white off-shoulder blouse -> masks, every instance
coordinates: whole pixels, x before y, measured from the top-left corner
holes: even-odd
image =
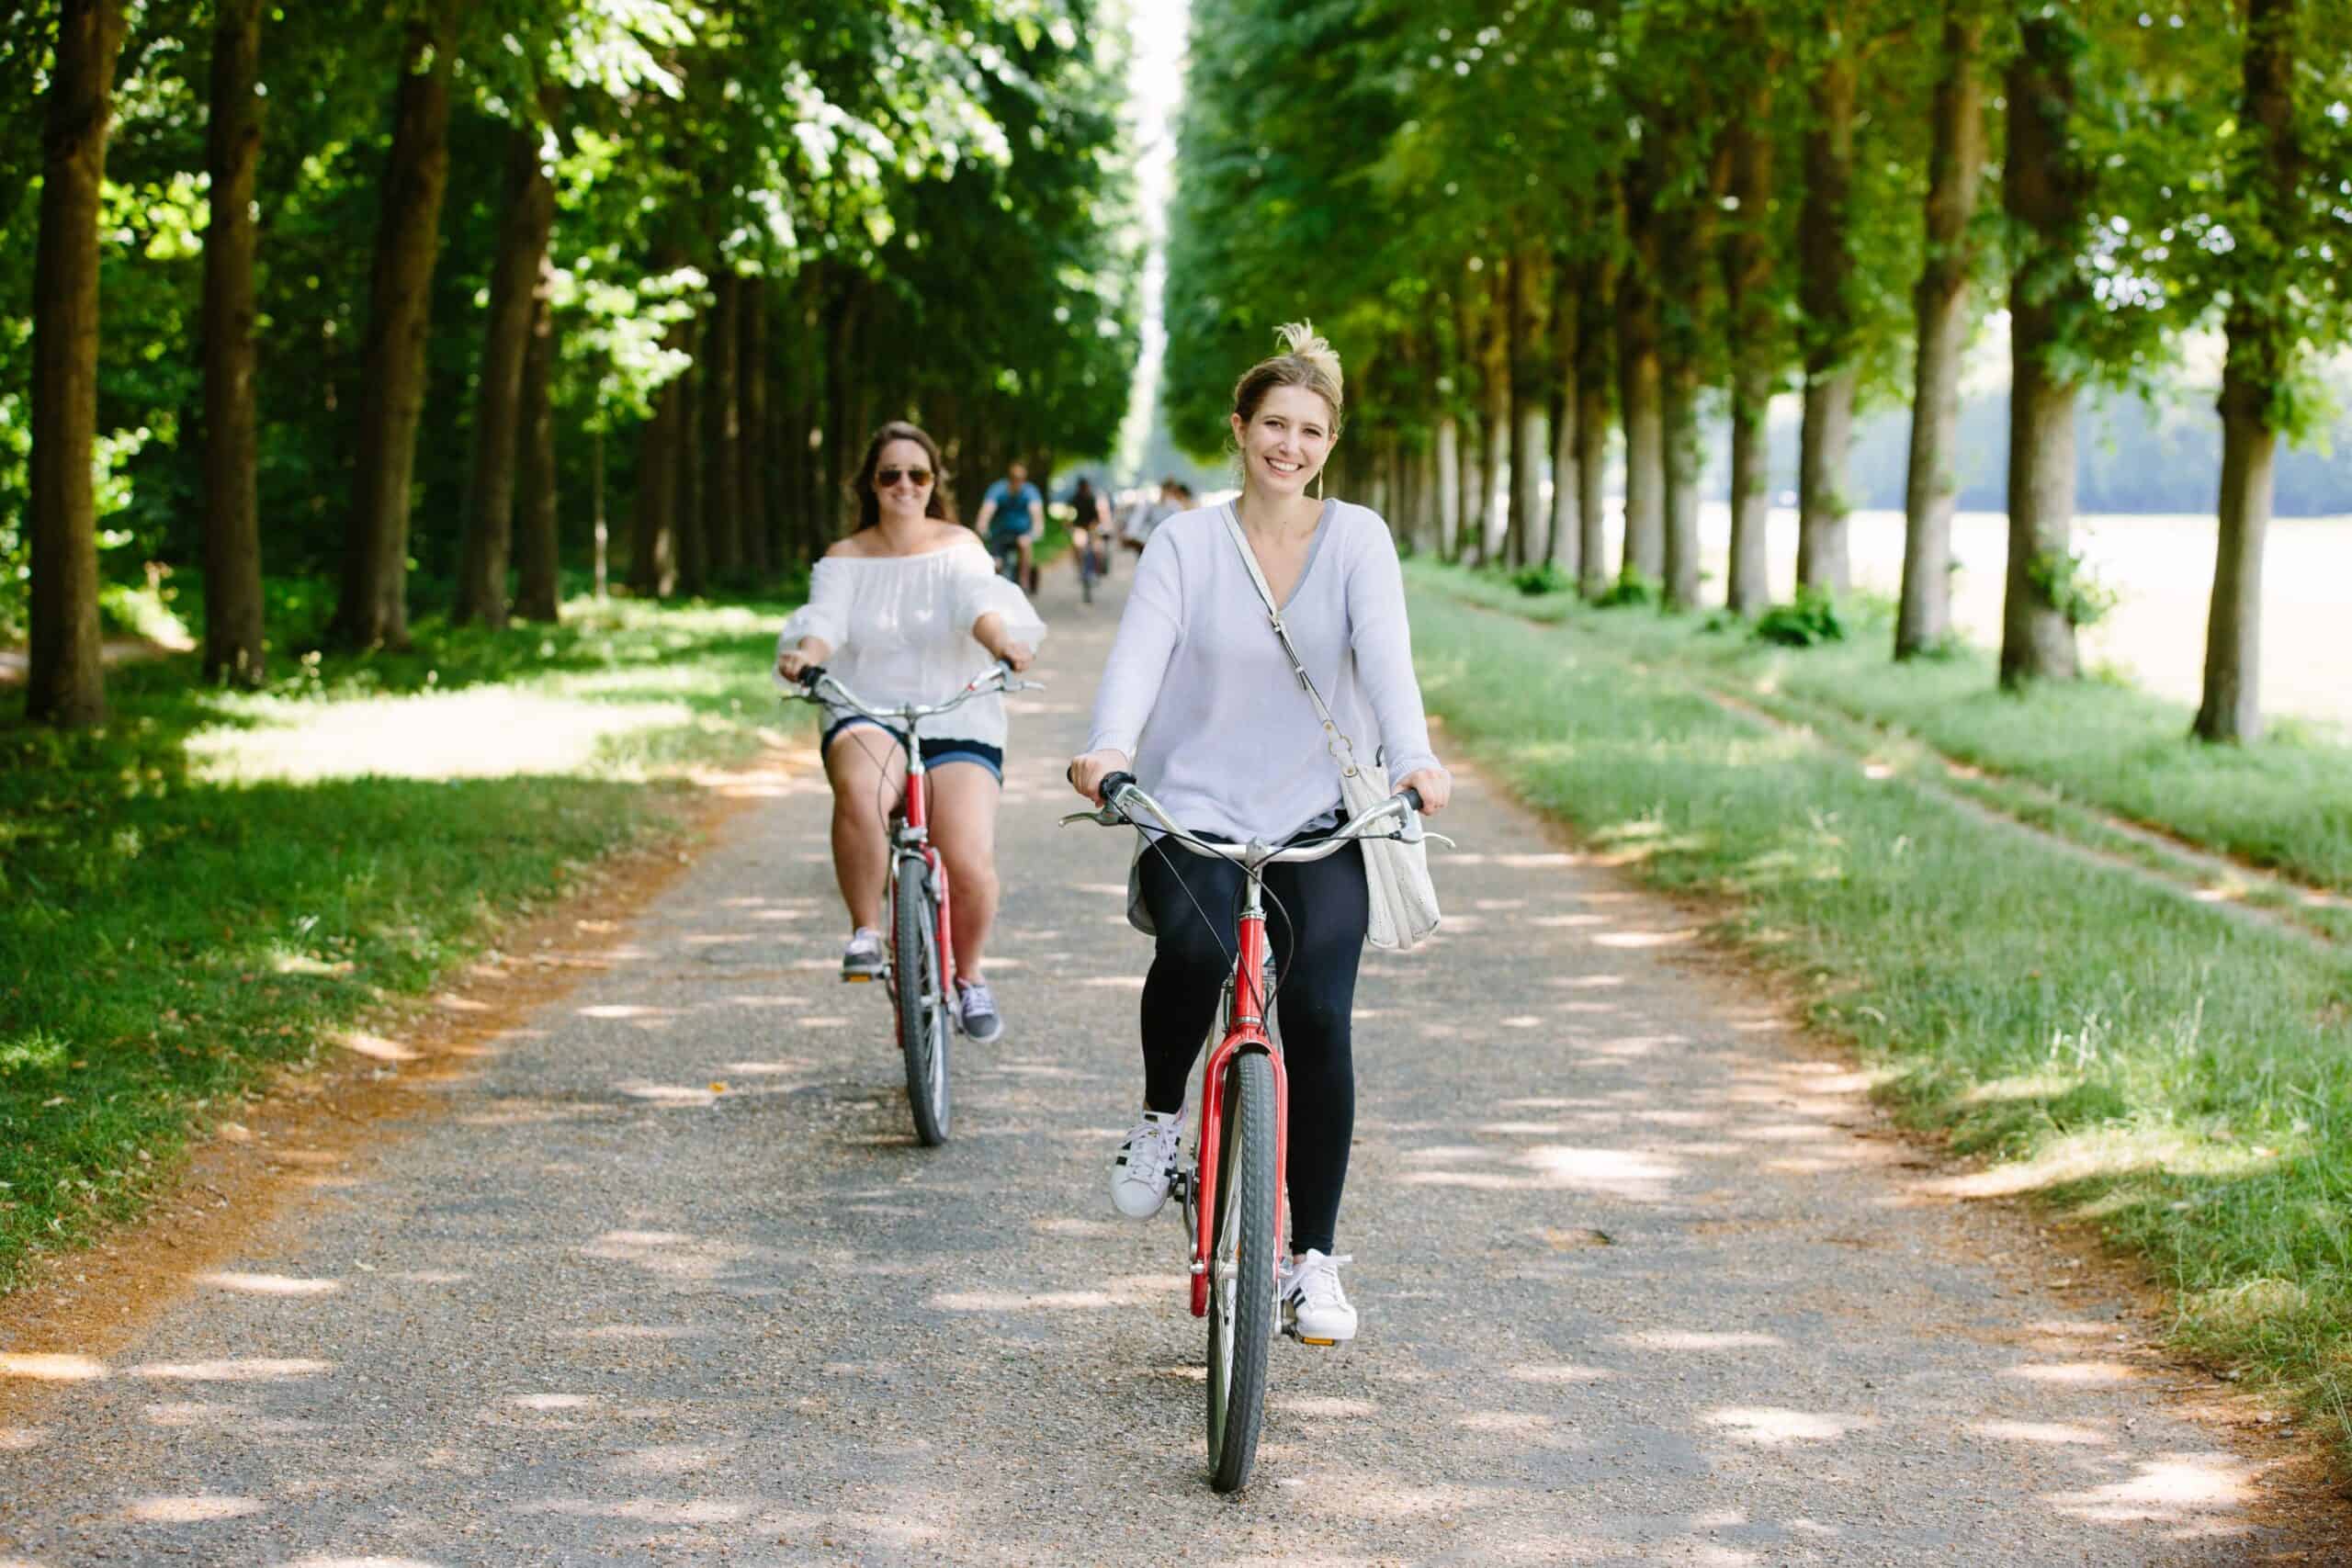
[[[944,702],[989,664],[987,651],[973,638],[974,625],[990,612],[1002,615],[1009,635],[1035,648],[1048,628],[1018,587],[997,574],[989,552],[969,536],[943,549],[905,557],[827,557],[813,568],[808,601],[787,619],[778,639],[779,656],[810,635],[832,646],[825,665],[842,683],[876,706]],[[1001,748],[1006,743],[1007,723],[1001,696],[989,694],[922,724],[926,738],[972,740]],[[849,715],[829,705],[828,724]]]

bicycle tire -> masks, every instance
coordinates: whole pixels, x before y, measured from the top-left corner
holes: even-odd
[[[910,1107],[918,1138],[927,1147],[945,1143],[949,1130],[947,1000],[942,997],[935,910],[927,868],[922,857],[905,854],[898,862],[894,897],[893,967],[894,998],[899,1041],[905,1064]]]
[[[1243,1051],[1228,1064],[1213,1227],[1208,1325],[1207,1430],[1212,1487],[1220,1494],[1238,1491],[1250,1479],[1262,1425],[1269,1351],[1276,1331],[1275,1102],[1272,1062],[1258,1051]]]

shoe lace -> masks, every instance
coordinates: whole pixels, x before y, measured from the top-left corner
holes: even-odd
[[[1145,1121],[1137,1123],[1127,1137],[1128,1160],[1126,1170],[1129,1179],[1158,1182],[1173,1167],[1181,1137],[1181,1126],[1175,1122],[1159,1122]]]
[[[996,1012],[991,991],[985,981],[969,981],[961,984],[963,1011],[967,1017],[978,1014],[992,1014]]]
[[[1317,1253],[1308,1256],[1295,1265],[1290,1282],[1290,1293],[1303,1304],[1319,1307],[1345,1304],[1345,1297],[1338,1275],[1339,1266],[1352,1262],[1352,1255],[1328,1256]]]

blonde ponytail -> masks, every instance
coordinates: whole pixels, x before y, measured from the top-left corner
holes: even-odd
[[[1298,386],[1319,395],[1330,408],[1335,437],[1343,416],[1343,376],[1340,357],[1329,342],[1316,332],[1309,321],[1283,323],[1276,332],[1283,351],[1251,367],[1235,385],[1233,412],[1249,424],[1267,393],[1278,386]]]

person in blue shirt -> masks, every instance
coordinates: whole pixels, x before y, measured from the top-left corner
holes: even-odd
[[[1008,466],[1006,477],[991,483],[986,491],[973,527],[986,538],[990,552],[1001,563],[1006,554],[1018,547],[1019,574],[1016,581],[1033,594],[1037,591],[1033,542],[1041,525],[1045,504],[1039,490],[1028,481],[1025,465],[1017,460]]]

